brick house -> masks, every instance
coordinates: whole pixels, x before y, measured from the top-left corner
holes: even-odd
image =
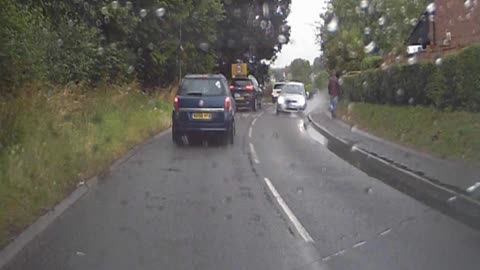
[[[458,50],[474,43],[480,43],[480,0],[434,0],[435,8],[429,12],[427,8],[424,14],[423,13],[408,39],[408,45],[420,45],[425,49],[419,53],[421,58],[430,58],[435,54],[442,54]]]

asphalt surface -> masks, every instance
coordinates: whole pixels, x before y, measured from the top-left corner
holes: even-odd
[[[480,232],[450,218],[375,179],[368,176],[331,153],[322,145],[324,138],[307,126],[305,114],[283,114],[276,116],[271,106],[258,113],[244,112],[237,114],[237,134],[234,146],[222,146],[214,142],[200,143],[185,147],[174,147],[168,134],[146,145],[135,155],[102,180],[18,255],[6,269],[210,269],[452,269],[478,269],[480,262]],[[318,104],[315,99],[309,105],[310,110]]]

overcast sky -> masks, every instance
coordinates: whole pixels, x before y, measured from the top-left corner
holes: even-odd
[[[325,0],[292,0],[291,12],[287,20],[292,29],[291,30],[291,39],[293,43],[283,46],[282,50],[274,65],[277,67],[282,67],[288,65],[296,58],[301,58],[309,60],[312,63],[314,59],[320,55],[320,51],[319,47],[315,42],[315,29],[314,24],[319,20],[319,16],[325,3]]]

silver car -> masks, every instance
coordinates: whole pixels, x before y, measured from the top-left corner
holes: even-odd
[[[307,105],[306,98],[307,97],[305,87],[303,83],[297,82],[289,82],[283,86],[282,91],[277,100],[276,113],[278,114],[283,111],[284,112],[293,112],[304,111]]]

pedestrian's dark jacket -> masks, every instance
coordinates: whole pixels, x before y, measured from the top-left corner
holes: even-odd
[[[330,96],[339,96],[341,93],[341,91],[338,79],[336,76],[331,76],[329,80],[328,88],[328,92]]]

